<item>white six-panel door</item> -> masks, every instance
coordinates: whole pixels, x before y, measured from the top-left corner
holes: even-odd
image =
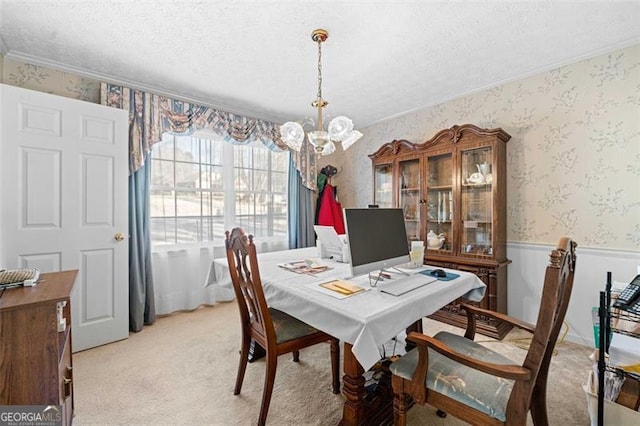
[[[44,273],[78,268],[79,272],[72,295],[72,346],[73,352],[127,338],[129,329],[128,306],[128,194],[127,190],[128,170],[127,112],[95,104],[0,84],[1,111],[0,118],[0,189],[0,268],[38,267]]]

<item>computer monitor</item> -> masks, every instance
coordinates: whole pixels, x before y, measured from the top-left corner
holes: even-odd
[[[399,208],[345,208],[344,212],[345,224],[350,256],[351,275],[356,276],[366,274],[372,271],[390,268],[410,261],[408,243],[403,211]]]

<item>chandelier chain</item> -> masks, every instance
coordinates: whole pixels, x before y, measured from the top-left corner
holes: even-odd
[[[322,40],[320,37],[317,42],[318,44],[318,88],[317,97],[318,103],[322,103],[323,99],[322,98],[322,49],[321,51]]]

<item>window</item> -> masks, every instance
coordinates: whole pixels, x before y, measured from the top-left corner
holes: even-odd
[[[161,142],[154,145],[151,155],[150,211],[152,241],[154,245],[169,245],[193,243],[222,243],[225,237],[224,231],[240,225],[245,231],[263,240],[273,238],[286,240],[288,231],[287,212],[288,152],[273,152],[260,143],[245,145],[235,145],[216,137],[204,138],[189,136],[178,136],[165,133]]]

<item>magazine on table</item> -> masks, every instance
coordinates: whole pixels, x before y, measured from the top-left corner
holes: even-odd
[[[314,274],[318,273],[323,272],[332,268],[327,265],[320,264],[316,260],[310,259],[305,259],[303,260],[279,264],[277,265],[280,267],[289,270],[296,273],[305,274]]]

